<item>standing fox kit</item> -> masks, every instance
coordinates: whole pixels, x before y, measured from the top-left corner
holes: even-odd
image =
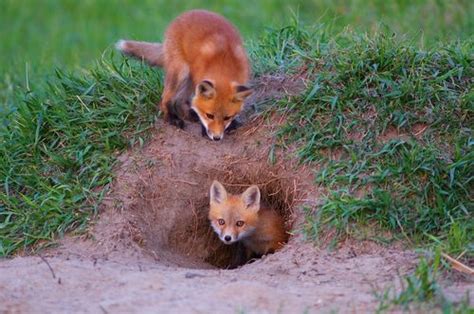
[[[241,241],[247,250],[248,255],[252,253],[260,256],[268,253],[272,253],[283,246],[287,240],[287,236],[282,218],[272,209],[264,207],[260,208],[260,199],[261,197],[259,188],[255,185],[250,186],[247,190],[240,195],[236,195],[228,194],[223,185],[217,181],[213,181],[210,190],[210,208],[208,217],[212,227],[219,237],[221,241],[226,244],[230,244]]]
[[[247,56],[238,31],[232,24],[220,15],[203,10],[193,10],[184,13],[176,18],[169,26],[165,33],[164,43],[151,43],[126,40],[122,40],[117,43],[117,48],[124,53],[144,60],[154,66],[164,67],[165,73],[165,80],[163,93],[160,106],[166,120],[180,127],[184,127],[183,119],[189,110],[183,110],[187,104],[195,112],[203,126],[203,135],[207,135],[212,140],[218,141],[222,139],[225,131],[231,124],[242,109],[245,98],[249,96],[252,91],[247,85],[249,77],[249,66]]]

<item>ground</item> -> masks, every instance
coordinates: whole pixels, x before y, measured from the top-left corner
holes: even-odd
[[[317,203],[321,192],[314,186],[311,169],[297,164],[286,151],[276,152],[276,163],[268,163],[269,151],[273,149],[273,135],[280,118],[276,115],[264,118],[250,116],[244,126],[217,143],[201,137],[199,125],[188,123],[184,131],[159,121],[147,145],[133,148],[119,156],[115,179],[104,201],[99,215],[86,234],[66,236],[58,241],[58,245],[32,256],[20,256],[0,262],[0,312],[49,312],[81,312],[106,313],[119,312],[234,313],[306,313],[338,311],[364,312],[376,310],[379,304],[376,294],[391,286],[399,286],[399,276],[409,273],[417,265],[418,255],[401,243],[387,247],[371,241],[344,240],[333,250],[307,242],[302,231],[305,205]],[[280,251],[235,269],[226,269],[227,248],[216,239],[206,220],[207,193],[213,179],[218,179],[232,191],[238,191],[251,183],[260,185],[263,198],[285,217],[292,234],[288,244]],[[447,294],[457,301],[470,287],[471,301],[474,285],[472,279],[465,278],[455,284],[445,283]],[[297,89],[298,84],[284,89],[284,79],[265,83],[255,97],[278,93],[288,93],[288,89]]]

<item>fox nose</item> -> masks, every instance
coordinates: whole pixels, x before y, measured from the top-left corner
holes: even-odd
[[[230,242],[232,238],[230,237],[232,236],[226,235],[224,238],[226,242]]]
[[[221,136],[213,136],[213,140],[216,141],[220,141],[221,140]]]

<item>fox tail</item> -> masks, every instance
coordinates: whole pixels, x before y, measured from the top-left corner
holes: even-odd
[[[120,51],[124,54],[134,57],[141,60],[145,61],[152,66],[163,67],[164,63],[164,59],[163,46],[161,43],[154,43],[137,41],[129,40],[119,40],[116,44],[116,49]]]

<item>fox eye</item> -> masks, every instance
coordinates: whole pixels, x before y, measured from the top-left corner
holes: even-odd
[[[231,119],[233,117],[231,116],[225,116],[224,119],[224,121],[227,121]]]
[[[244,225],[244,221],[240,220],[236,222],[236,226],[241,227]]]
[[[206,113],[206,117],[211,120],[215,119],[214,118],[214,115],[212,114]]]
[[[218,219],[218,224],[220,225],[224,225],[225,223],[224,219]]]

